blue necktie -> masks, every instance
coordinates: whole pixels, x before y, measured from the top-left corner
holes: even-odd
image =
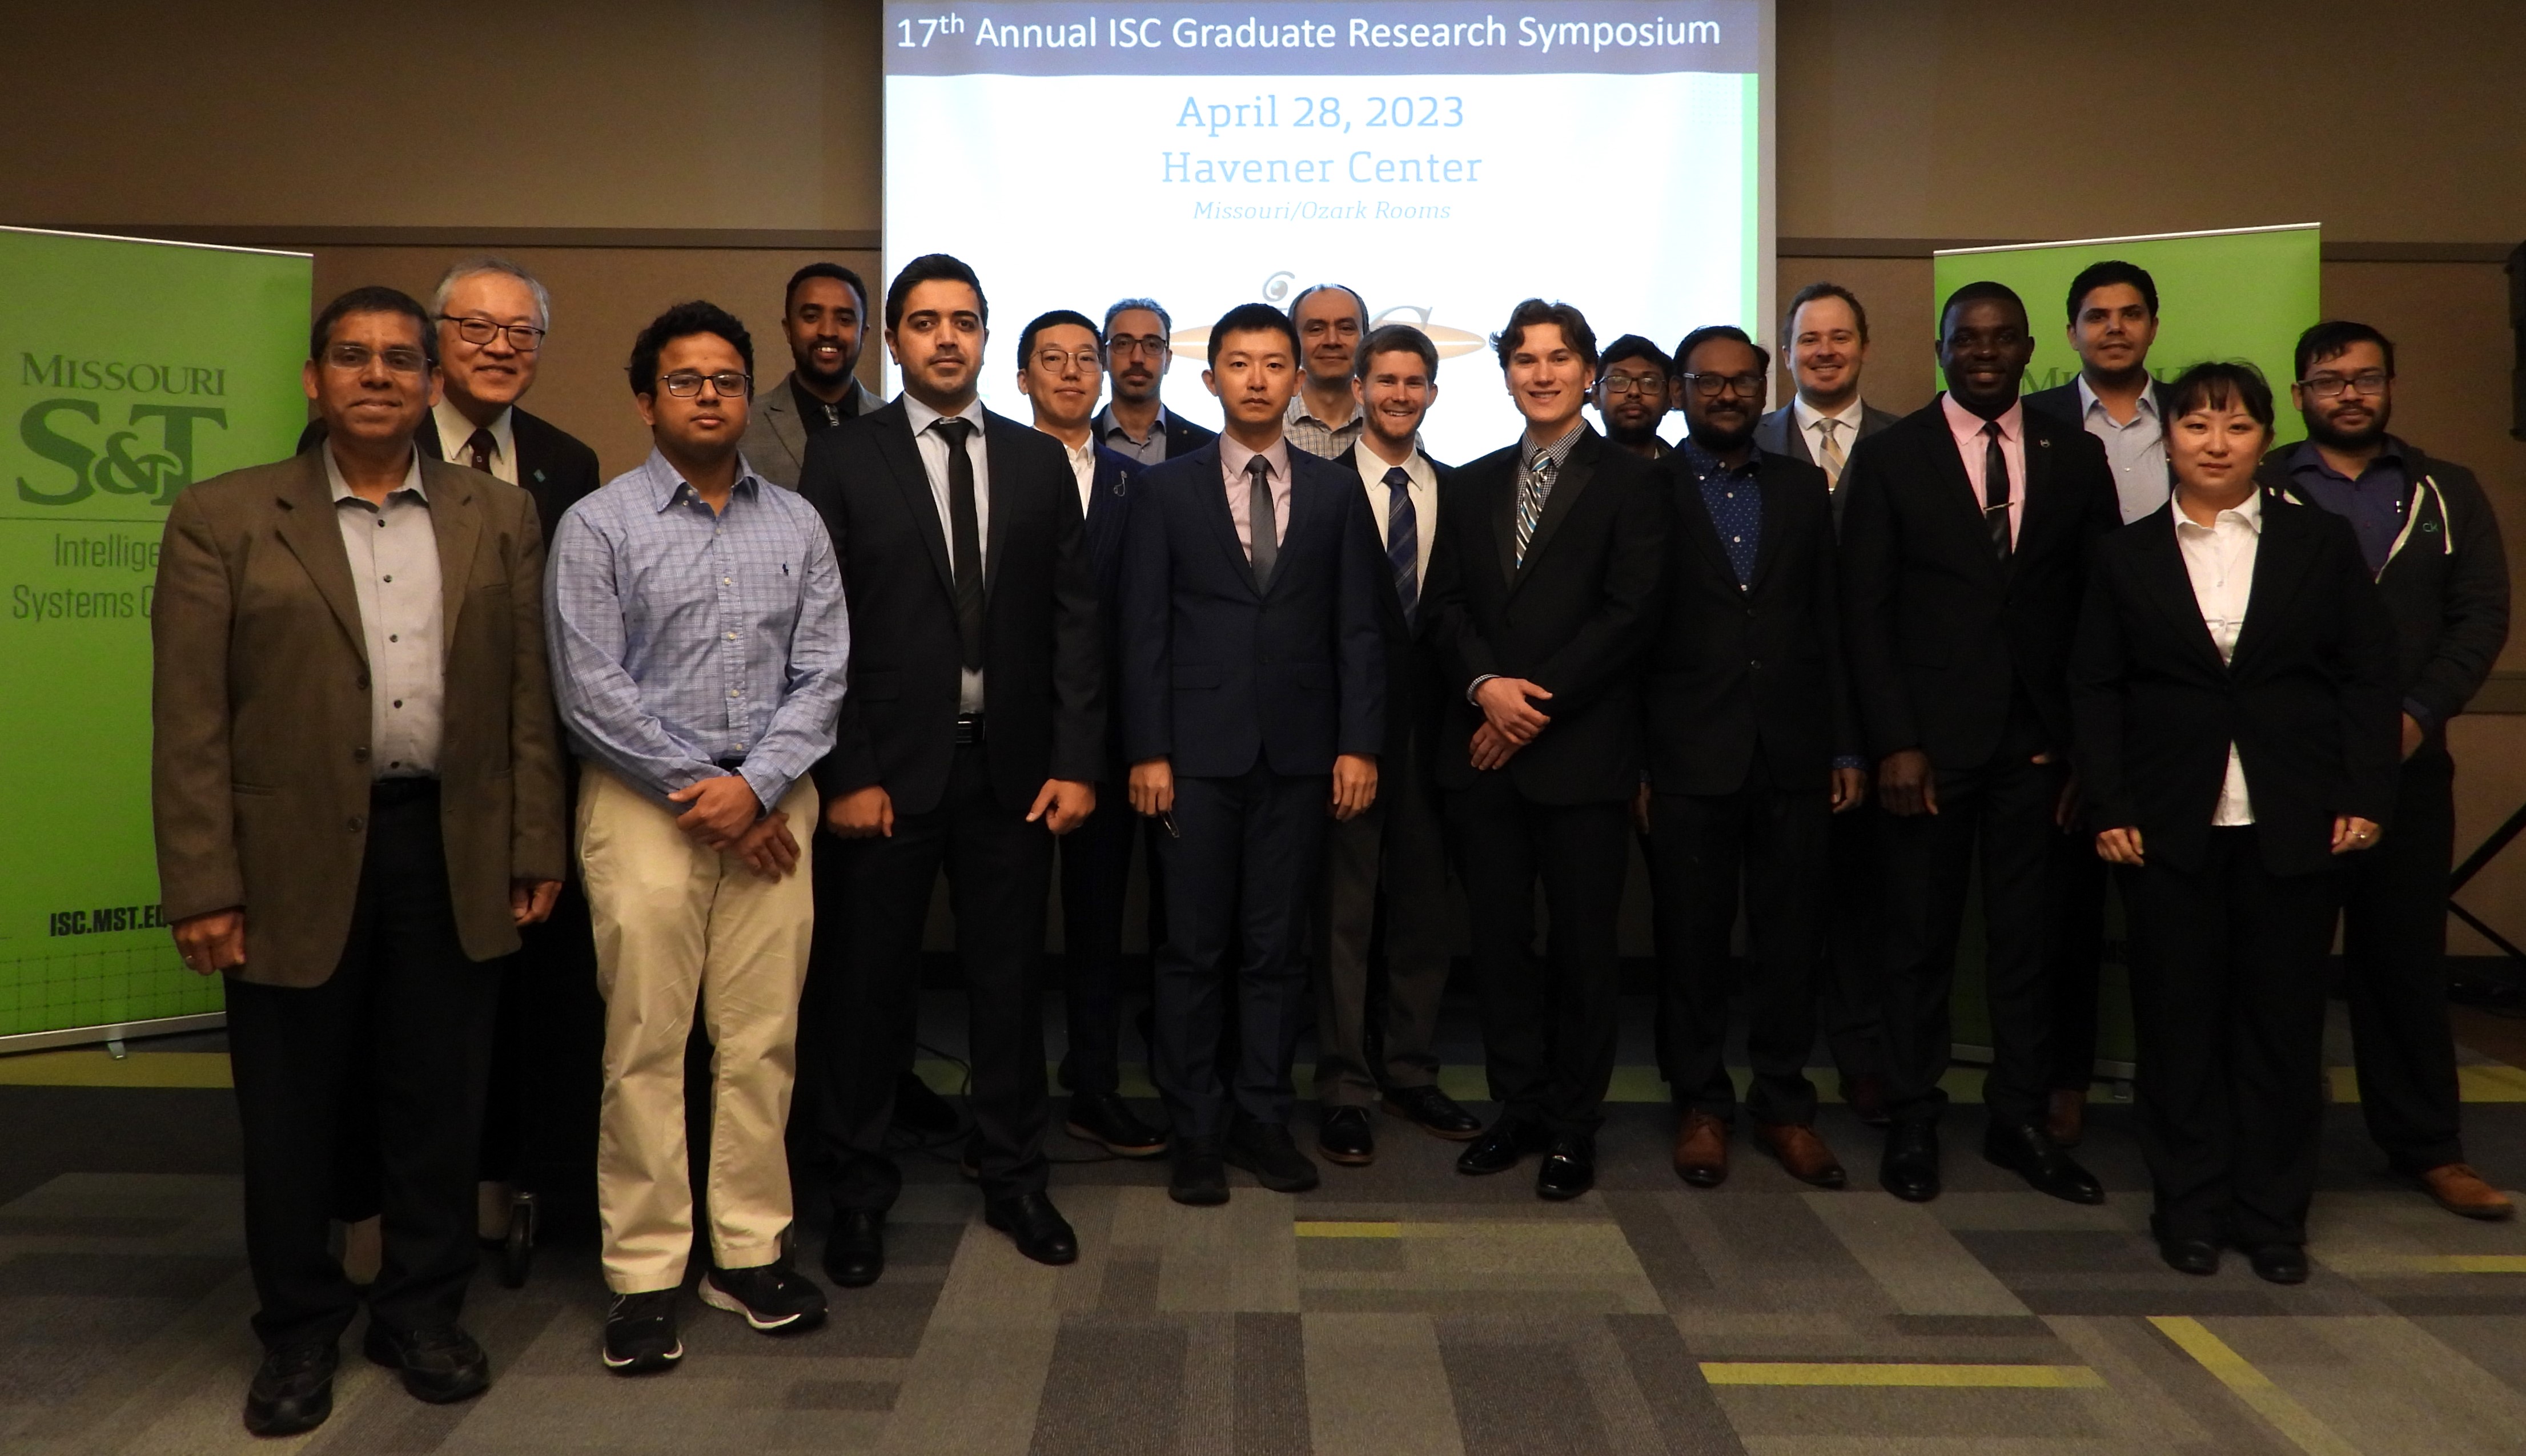
[[[1419,594],[1418,572],[1417,513],[1409,492],[1410,477],[1404,469],[1393,466],[1382,478],[1390,491],[1387,540],[1388,553],[1403,616],[1408,626],[1415,621]]]

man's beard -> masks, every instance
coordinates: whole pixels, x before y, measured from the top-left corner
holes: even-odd
[[[1609,424],[1606,432],[1609,439],[1617,444],[1634,447],[1642,446],[1659,440],[1656,424],[1628,427]]]
[[[1754,432],[1754,423],[1750,421],[1743,427],[1733,429],[1723,429],[1714,426],[1696,423],[1689,427],[1688,435],[1696,446],[1713,455],[1725,455],[1744,448],[1751,443]]]
[[[2391,411],[2380,406],[2373,410],[2369,425],[2354,432],[2346,432],[2311,417],[2306,421],[2308,437],[2320,446],[2347,452],[2363,450],[2379,443],[2387,433]]]
[[[857,358],[856,354],[846,354],[834,370],[828,372],[816,366],[812,350],[802,356],[793,356],[793,362],[799,374],[813,382],[828,386],[837,385],[850,378],[856,367]]]

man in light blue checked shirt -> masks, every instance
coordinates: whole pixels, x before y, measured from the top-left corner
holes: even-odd
[[[694,1234],[684,1129],[683,1051],[697,1004],[714,1046],[709,1268],[701,1298],[775,1335],[815,1328],[826,1315],[823,1291],[788,1268],[783,1244],[793,1215],[783,1135],[794,1079],[793,1036],[814,914],[806,859],[820,803],[806,771],[833,746],[849,640],[840,577],[828,532],[810,505],[755,476],[737,450],[748,417],[752,346],[742,324],[708,303],[686,303],[662,314],[636,341],[629,374],[656,448],[642,464],[572,508],[557,529],[548,576],[549,641],[563,722],[583,768],[577,835],[607,1012],[598,1175],[605,1276],[614,1294],[603,1361],[619,1375],[664,1372],[682,1357],[675,1311]]]

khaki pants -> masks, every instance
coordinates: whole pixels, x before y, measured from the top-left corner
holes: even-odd
[[[708,1201],[713,1258],[720,1268],[752,1268],[778,1259],[793,1214],[783,1138],[793,1082],[796,1016],[814,919],[808,851],[820,805],[812,784],[802,778],[779,805],[801,850],[798,866],[780,881],[765,880],[735,857],[704,848],[680,831],[672,815],[599,768],[584,768],[578,812],[580,861],[594,930],[599,989],[607,1005],[597,1186],[607,1283],[618,1294],[676,1287],[683,1279],[694,1232],[685,1131],[684,1053],[697,1004],[714,1050]]]

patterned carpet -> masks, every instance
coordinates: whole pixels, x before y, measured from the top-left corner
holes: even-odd
[[[1597,1192],[1567,1206],[1540,1203],[1526,1172],[1474,1180],[1452,1173],[1454,1147],[1385,1123],[1379,1162],[1296,1198],[1260,1191],[1239,1174],[1228,1208],[1184,1210],[1165,1199],[1161,1167],[1099,1161],[1058,1169],[1054,1193],[1082,1233],[1083,1259],[1065,1271],[1032,1266],[979,1222],[977,1197],[945,1161],[915,1159],[880,1285],[838,1294],[825,1330],[775,1341],[688,1299],[684,1368],[646,1382],[610,1379],[596,1362],[604,1299],[589,1249],[547,1248],[523,1291],[479,1280],[468,1321],[495,1361],[495,1388],[465,1407],[427,1408],[347,1350],[333,1421],[298,1445],[326,1453],[871,1451],[1023,1456],[1643,1453],[1889,1456],[1919,1452],[2517,1453],[2526,1438],[2526,1227],[2454,1220],[2380,1176],[2352,1104],[2332,1109],[2309,1284],[2287,1290],[2256,1281],[2238,1257],[2208,1280],[2165,1271],[2143,1233],[2147,1200],[2127,1107],[2100,1102],[2084,1156],[2113,1192],[2099,1209],[2035,1195],[1978,1158],[1980,1109],[1960,1106],[1947,1124],[1947,1195],[1928,1206],[1901,1205],[1872,1187],[1876,1138],[1831,1105],[1820,1127],[1858,1176],[1850,1192],[1807,1191],[1745,1143],[1724,1189],[1688,1190],[1666,1167],[1667,1113],[1637,1100],[1615,1107]],[[0,1450],[18,1453],[243,1451],[236,1410],[253,1365],[229,1101],[193,1071],[160,1069],[149,1087],[0,1085]],[[2526,1182],[2526,1081],[2477,1057],[2467,1130],[2476,1162],[2503,1187]]]

